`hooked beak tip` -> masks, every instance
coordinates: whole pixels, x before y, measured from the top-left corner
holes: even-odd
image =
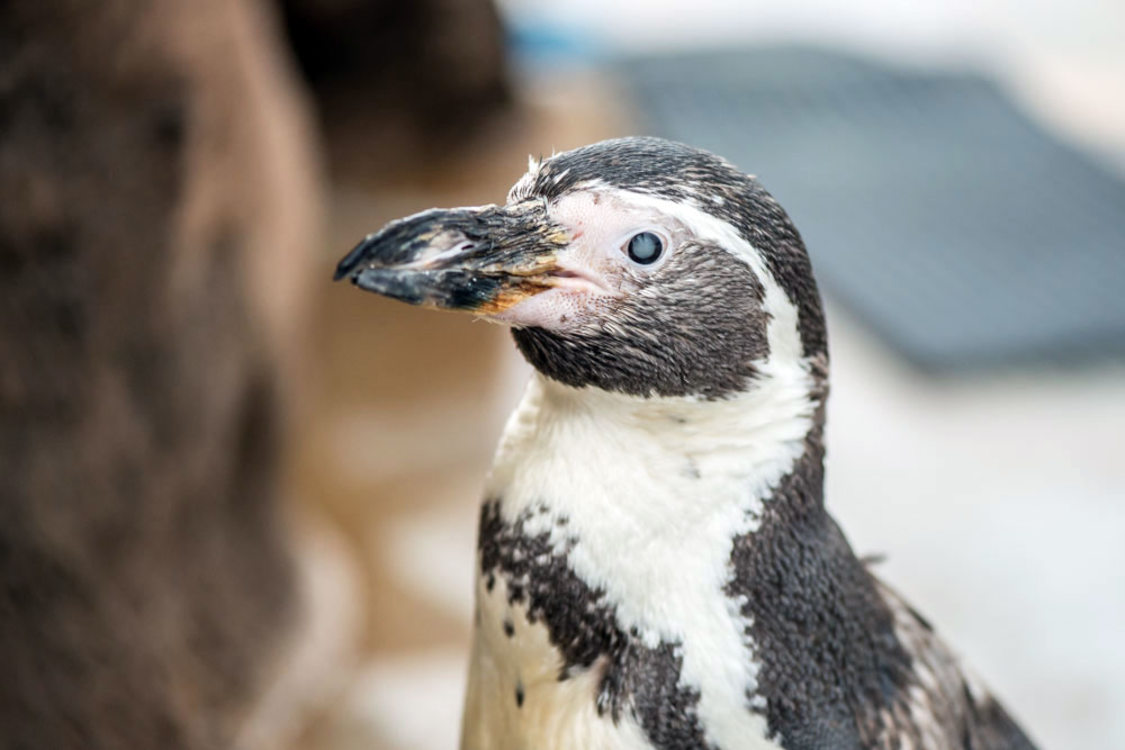
[[[374,235],[369,235],[360,242],[338,263],[333,276],[333,281],[339,281],[353,274],[362,263],[367,252],[371,246],[371,241]]]
[[[352,283],[359,288],[414,305],[423,304],[428,297],[425,280],[410,272],[404,273],[395,269],[365,268],[349,275]]]

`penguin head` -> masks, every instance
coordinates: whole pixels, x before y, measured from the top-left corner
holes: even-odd
[[[505,205],[427,211],[395,222],[365,239],[338,265],[336,279],[348,278],[359,287],[411,303],[464,311],[510,326],[522,355],[546,377],[575,388],[590,387],[642,397],[725,398],[752,388],[767,372],[826,357],[824,320],[820,301],[802,240],[785,212],[757,181],[707,151],[655,138],[624,138],[601,142],[533,162],[512,189]]]

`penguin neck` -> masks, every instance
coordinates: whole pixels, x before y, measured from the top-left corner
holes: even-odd
[[[538,373],[533,376],[523,401],[511,419],[499,450],[489,489],[490,496],[511,499],[513,513],[529,502],[548,504],[561,515],[612,512],[629,528],[656,530],[713,514],[729,514],[732,505],[744,505],[748,513],[765,501],[793,502],[809,508],[822,506],[822,441],[826,369],[806,359],[783,366],[765,362],[755,368],[758,374],[744,391],[720,400],[686,397],[642,397],[563,385]],[[804,477],[800,498],[772,497],[783,479],[798,470]]]

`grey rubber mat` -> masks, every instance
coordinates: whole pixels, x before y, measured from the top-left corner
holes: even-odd
[[[645,131],[713,150],[759,178],[788,210],[805,238],[824,291],[847,306],[905,356],[926,369],[941,370],[1047,360],[1059,363],[1125,354],[1125,181],[1040,129],[987,80],[977,76],[902,71],[842,54],[812,49],[784,48],[623,60],[614,63]]]

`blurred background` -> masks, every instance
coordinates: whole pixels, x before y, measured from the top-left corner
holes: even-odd
[[[808,244],[829,310],[833,395],[829,402],[827,503],[860,554],[886,555],[877,570],[933,621],[1045,748],[1125,747],[1125,44],[1125,5],[1107,0],[932,2],[723,1],[361,0],[18,0],[0,5],[0,657],[0,745],[13,748],[205,747],[447,750],[455,747],[466,667],[478,494],[499,432],[529,373],[502,329],[417,310],[329,282],[334,264],[363,234],[424,207],[500,202],[528,159],[608,137],[649,132],[711,148],[760,178],[794,217]]]

